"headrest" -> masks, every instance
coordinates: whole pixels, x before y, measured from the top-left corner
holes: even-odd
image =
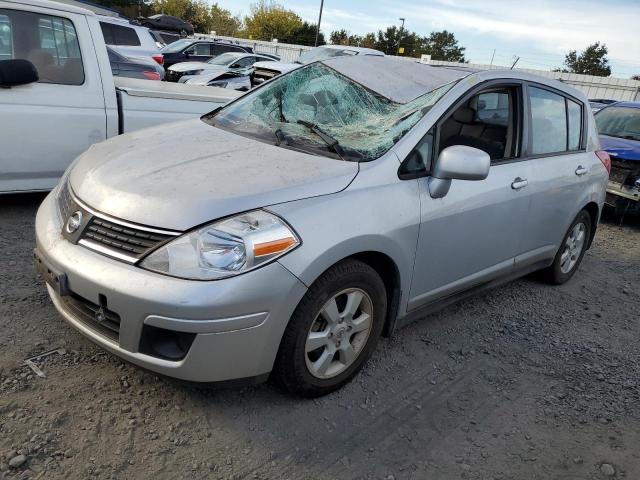
[[[475,116],[475,111],[468,107],[461,107],[455,111],[453,115],[454,120],[460,123],[465,124],[473,124]]]

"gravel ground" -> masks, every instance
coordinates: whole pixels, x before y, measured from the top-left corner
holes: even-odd
[[[552,288],[529,277],[469,299],[401,330],[391,340],[382,340],[376,353],[356,380],[341,391],[315,401],[290,398],[270,385],[224,390],[199,390],[154,377],[100,350],[68,327],[54,309],[32,267],[33,220],[41,195],[0,197],[0,447],[0,478],[133,478],[412,479],[561,479],[640,478],[640,357],[637,347],[640,330],[640,221],[633,220],[620,227],[605,219],[576,277],[564,286]],[[37,362],[47,376],[39,379],[22,361],[29,356],[59,348],[64,351]]]

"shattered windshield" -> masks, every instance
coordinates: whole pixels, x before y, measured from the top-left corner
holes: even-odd
[[[253,137],[282,147],[295,149],[309,153],[354,161],[368,161],[378,158],[388,150],[425,115],[434,104],[452,87],[454,83],[444,85],[405,104],[396,103],[369,90],[321,63],[315,63],[281,76],[248,94],[213,115],[202,117],[208,123],[244,135]]]

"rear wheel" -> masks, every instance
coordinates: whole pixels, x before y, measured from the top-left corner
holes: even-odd
[[[591,232],[592,225],[590,216],[587,211],[582,210],[578,215],[569,228],[557,253],[553,263],[545,272],[547,278],[551,283],[558,284],[562,284],[568,281],[573,275],[578,268],[586,251]]]
[[[356,260],[347,260],[333,267],[322,275],[312,286],[298,305],[283,336],[274,371],[274,379],[291,393],[309,397],[321,396],[340,388],[354,377],[375,348],[384,324],[387,303],[385,287],[377,272],[364,263]]]

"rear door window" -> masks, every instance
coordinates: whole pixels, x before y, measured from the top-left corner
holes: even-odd
[[[567,132],[567,118],[565,97],[547,90],[535,87],[529,87],[529,93],[532,123],[531,128],[532,137],[531,148],[533,155],[556,153],[562,152],[567,150],[568,137]]]

